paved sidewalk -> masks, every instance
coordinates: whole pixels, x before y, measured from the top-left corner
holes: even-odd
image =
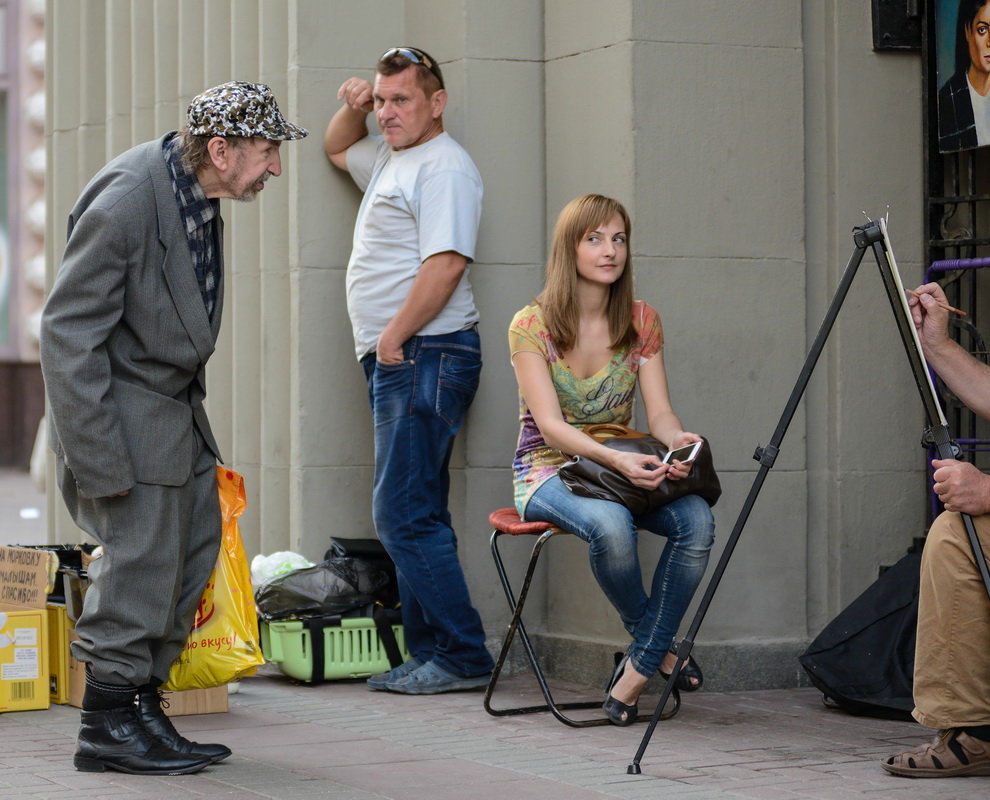
[[[77,773],[71,765],[79,711],[63,705],[49,710],[0,714],[0,798],[268,798],[364,800],[586,800],[597,798],[720,800],[725,797],[782,800],[789,798],[897,800],[990,797],[990,778],[914,780],[889,776],[877,764],[882,757],[918,744],[929,732],[914,723],[858,718],[824,708],[813,689],[685,694],[680,715],[660,725],[642,761],[642,776],[626,774],[646,726],[570,729],[544,714],[497,718],[484,713],[480,691],[420,698],[369,691],[362,682],[336,682],[313,687],[295,683],[269,665],[258,676],[242,681],[228,713],[176,718],[177,727],[195,741],[218,741],[233,747],[234,756],[193,776],[150,778],[113,773]],[[7,542],[43,542],[43,520],[19,509],[45,508],[26,475],[0,470],[0,531]],[[496,698],[498,708],[538,702],[538,693],[531,677],[520,676],[504,681]],[[594,690],[554,682],[558,701],[597,695]]]
[[[625,773],[646,727],[571,729],[542,714],[494,719],[482,710],[480,692],[424,697],[395,696],[368,690],[361,682],[336,682],[314,687],[297,685],[267,665],[259,676],[243,680],[228,713],[176,718],[177,727],[195,741],[220,741],[234,748],[234,756],[193,776],[150,778],[112,773],[76,773],[71,764],[79,710],[57,705],[48,710],[0,715],[0,798],[173,798],[196,797],[379,800],[587,800],[594,798],[784,799],[976,798],[990,795],[990,778],[912,780],[887,775],[877,764],[878,758],[917,743],[926,732],[914,723],[858,718],[823,708],[818,692],[808,689],[686,695],[680,715],[660,725],[642,761],[642,776]],[[502,703],[536,700],[531,679],[520,676],[507,681]],[[558,685],[565,700],[577,688]]]

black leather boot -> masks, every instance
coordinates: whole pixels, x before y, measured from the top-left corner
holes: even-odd
[[[158,692],[141,691],[138,695],[137,713],[141,723],[154,738],[174,751],[196,757],[200,756],[208,758],[211,763],[216,763],[231,755],[232,750],[221,744],[202,744],[185,739],[175,728],[162,708],[162,698]]]
[[[108,769],[138,775],[174,775],[195,773],[212,763],[208,757],[177,752],[160,742],[149,733],[139,719],[135,706],[128,706],[96,711],[81,711],[81,724],[74,761],[75,769],[86,772],[102,772]]]

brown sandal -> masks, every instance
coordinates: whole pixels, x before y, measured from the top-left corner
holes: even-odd
[[[990,776],[990,743],[972,737],[959,728],[940,731],[931,742],[881,761],[882,768],[895,775],[913,777]]]

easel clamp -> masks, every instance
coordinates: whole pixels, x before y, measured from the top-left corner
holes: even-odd
[[[772,468],[779,453],[779,448],[772,444],[770,444],[765,447],[758,445],[752,458],[757,461],[762,465],[768,468]]]
[[[925,428],[920,444],[926,449],[937,449],[940,443],[933,427],[930,426]],[[951,457],[957,460],[961,460],[962,452],[961,446],[954,440],[948,439],[947,444],[951,452]],[[940,426],[940,434],[945,430]],[[944,456],[938,455],[941,459]]]
[[[883,234],[878,221],[872,221],[867,225],[853,228],[853,237],[856,247],[864,249],[883,239]]]

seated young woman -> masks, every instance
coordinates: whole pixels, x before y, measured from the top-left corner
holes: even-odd
[[[708,504],[697,495],[688,495],[644,514],[635,515],[619,503],[572,494],[556,473],[572,455],[588,458],[621,473],[636,486],[652,489],[667,480],[681,480],[690,473],[691,463],[663,464],[657,457],[608,449],[581,430],[592,423],[631,423],[635,391],[638,385],[650,434],[671,450],[702,438],[684,429],[670,403],[663,357],[663,331],[658,313],[644,302],[633,300],[629,215],[618,201],[595,194],[572,200],[561,212],[554,231],[543,291],[514,317],[508,332],[511,358],[519,388],[521,429],[513,465],[515,505],[522,519],[549,521],[588,542],[591,570],[633,640],[617,666],[603,708],[614,725],[629,725],[637,719],[637,701],[649,678],[659,671],[667,678],[677,663],[670,647],[687,607],[705,571],[714,535],[714,521]],[[667,538],[648,590],[644,588],[637,549],[638,528]],[[701,687],[702,673],[693,658],[681,666],[677,687],[690,691]]]

